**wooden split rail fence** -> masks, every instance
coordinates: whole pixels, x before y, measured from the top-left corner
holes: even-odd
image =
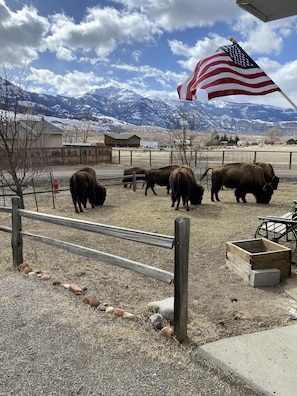
[[[74,253],[83,256],[109,264],[128,269],[170,284],[174,282],[174,333],[179,342],[183,342],[187,337],[188,305],[188,266],[189,248],[190,222],[189,218],[175,218],[174,236],[170,236],[118,227],[52,215],[21,209],[21,199],[17,196],[12,198],[12,208],[0,206],[0,211],[12,214],[12,227],[0,225],[0,231],[11,233],[11,240],[13,263],[14,267],[23,262],[23,239],[26,238]],[[60,240],[54,239],[48,237],[27,232],[22,229],[22,217],[28,218],[34,221],[41,221],[50,223],[55,225],[97,233],[163,248],[170,249],[174,249],[174,273],[169,272],[158,268],[124,258]]]

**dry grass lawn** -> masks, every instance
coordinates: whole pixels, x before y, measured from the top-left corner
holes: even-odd
[[[171,201],[164,187],[156,187],[157,197],[149,191],[147,197],[141,188],[136,191],[113,185],[107,187],[107,197],[104,206],[92,210],[89,206],[83,214],[75,214],[69,191],[64,191],[57,195],[55,209],[50,194],[43,194],[38,196],[39,211],[52,214],[117,226],[171,235],[174,235],[174,222],[177,217],[188,217],[190,221],[189,294],[189,312],[188,331],[189,341],[197,345],[218,339],[290,324],[293,319],[289,310],[295,307],[295,302],[284,293],[283,283],[276,287],[253,288],[232,271],[225,267],[225,242],[252,238],[259,223],[257,216],[264,215],[280,215],[290,210],[297,195],[297,182],[282,180],[269,205],[256,204],[253,195],[247,195],[248,204],[236,204],[233,191],[224,189],[220,194],[221,202],[211,203],[209,187],[204,184],[205,190],[201,206],[191,207],[188,213],[182,208],[177,212],[171,206]],[[88,294],[95,296],[109,305],[121,307],[137,316],[141,323],[146,323],[148,314],[146,308],[149,302],[173,296],[173,286],[149,278],[121,268],[117,268],[44,245],[24,239],[24,259],[44,272],[51,274],[52,278],[74,283],[88,288]],[[26,231],[53,237],[138,261],[173,272],[173,251],[94,234],[23,219],[23,227]],[[12,264],[9,234],[1,233],[2,249],[1,271],[11,270]],[[32,196],[25,199],[26,209],[37,210]],[[10,225],[10,216],[0,212],[1,225]],[[62,185],[61,189],[67,189],[69,185]],[[294,265],[292,276],[295,276]]]

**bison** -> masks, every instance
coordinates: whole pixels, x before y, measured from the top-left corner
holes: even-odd
[[[82,171],[87,172],[92,176],[93,176],[96,181],[95,190],[95,206],[100,206],[104,204],[106,197],[106,188],[99,183],[101,182],[98,181],[96,172],[94,168],[87,166],[82,168],[78,171]],[[89,199],[90,204],[92,205],[91,201],[90,201],[89,197],[85,197],[85,199],[83,203],[84,208],[86,208],[87,200]]]
[[[76,213],[83,212],[86,207],[88,199],[93,209],[97,205],[103,205],[106,197],[106,189],[99,182],[91,173],[87,171],[79,170],[72,175],[70,179],[70,190],[74,207]]]
[[[71,176],[70,181],[70,190],[74,207],[76,213],[83,212],[83,205],[85,208],[88,198],[93,209],[95,205],[96,193],[95,191],[96,187],[96,180],[89,172],[83,171],[77,171]]]
[[[169,178],[169,182],[171,193],[172,207],[174,207],[177,200],[176,210],[180,209],[179,208],[181,197],[184,206],[186,206],[186,210],[189,211],[189,207],[188,200],[194,205],[201,204],[204,190],[202,186],[197,183],[192,168],[186,165],[182,165],[172,171]]]
[[[265,181],[264,173],[261,167],[255,164],[243,163],[231,163],[225,165],[207,169],[201,177],[200,180],[204,178],[209,170],[212,169],[211,199],[214,203],[214,196],[218,202],[219,200],[218,193],[223,186],[230,188],[234,188],[237,202],[240,202],[240,198],[246,204],[246,194],[250,193],[254,195],[257,203],[269,204],[273,191],[272,186]]]
[[[123,184],[123,185],[126,189],[128,185],[129,184],[130,189],[133,183],[133,175],[135,172],[136,177],[136,181],[137,180],[143,181],[143,186],[141,187],[144,187],[145,182],[146,178],[145,175],[146,169],[139,167],[133,167],[124,170],[123,175],[124,176],[122,180]]]
[[[154,169],[150,169],[145,172],[146,178],[146,182],[145,195],[147,195],[147,191],[150,187],[154,194],[154,195],[158,195],[157,194],[154,189],[155,184],[157,184],[161,186],[166,186],[168,195],[170,190],[169,181],[169,177],[171,173],[174,169],[178,168],[179,165],[170,165],[163,167]]]
[[[256,162],[255,161],[255,165],[257,165],[261,167],[264,173],[264,177],[266,182],[271,184],[272,188],[275,190],[277,190],[278,185],[279,181],[279,178],[275,175],[274,170],[271,164],[270,163]]]

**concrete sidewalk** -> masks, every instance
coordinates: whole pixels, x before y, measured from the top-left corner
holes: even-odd
[[[229,372],[238,377],[251,387],[265,395],[282,396],[292,396],[297,395],[297,324],[256,333],[224,339],[204,345],[198,348],[199,354],[225,371]],[[289,280],[285,288],[286,293],[295,300],[297,299],[297,278]]]

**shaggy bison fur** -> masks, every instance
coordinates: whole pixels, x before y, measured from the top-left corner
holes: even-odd
[[[189,211],[189,201],[194,205],[201,204],[204,190],[202,186],[197,183],[192,168],[186,165],[182,165],[172,171],[169,178],[169,182],[171,193],[172,207],[174,207],[177,200],[176,208],[174,209],[179,210],[180,201],[182,198],[183,205],[186,206],[186,210]]]
[[[272,186],[265,181],[264,173],[261,167],[257,165],[248,163],[231,163],[225,165],[207,169],[202,176],[200,180],[204,178],[209,170],[212,169],[212,175],[211,198],[212,201],[220,201],[218,193],[223,186],[234,189],[237,202],[241,200],[246,203],[246,194],[250,193],[254,195],[257,203],[267,204],[270,202],[273,191]]]
[[[163,167],[154,169],[150,169],[146,171],[146,182],[145,195],[147,195],[147,192],[150,187],[154,194],[154,195],[158,195],[157,194],[154,189],[155,184],[157,184],[161,186],[166,186],[168,195],[170,190],[169,181],[169,177],[171,173],[174,169],[178,168],[179,165],[171,165]]]

